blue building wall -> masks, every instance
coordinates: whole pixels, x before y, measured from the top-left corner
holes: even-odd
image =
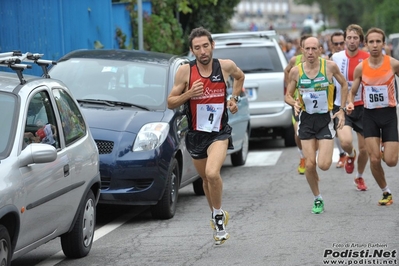
[[[0,15],[1,19],[0,28],[0,53],[19,50],[23,53],[28,52],[44,54],[43,59],[53,60],[57,60],[65,54],[76,49],[94,49],[100,46],[106,49],[118,49],[115,32],[118,26],[128,37],[125,44],[129,45],[130,37],[132,32],[130,24],[130,15],[126,8],[126,4],[112,4],[111,0],[0,0]],[[39,68],[35,67],[24,71],[24,73],[39,75],[42,73]],[[143,11],[151,15],[151,3],[143,1]],[[95,46],[96,42],[99,46]]]

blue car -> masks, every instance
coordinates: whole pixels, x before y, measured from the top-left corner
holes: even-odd
[[[101,190],[100,203],[108,204],[151,205],[152,217],[160,219],[170,219],[175,214],[179,188],[193,183],[195,194],[204,195],[202,184],[185,146],[185,137],[188,127],[187,120],[182,107],[171,110],[167,108],[167,98],[172,88],[174,75],[180,66],[189,62],[187,58],[160,53],[129,50],[77,50],[63,56],[50,71],[51,77],[62,80],[70,89],[80,105],[99,150],[100,156]],[[230,115],[237,118],[237,126],[243,127],[243,132],[233,131],[236,150],[232,151],[232,160],[235,165],[244,165],[248,151],[249,112],[243,107],[243,115]],[[243,91],[242,106],[249,106]]]

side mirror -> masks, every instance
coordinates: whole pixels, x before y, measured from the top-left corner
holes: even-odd
[[[47,163],[55,161],[57,157],[57,153],[56,149],[52,145],[39,143],[33,143],[29,145],[21,152],[21,153],[19,157],[19,166],[22,167],[30,165],[28,164],[39,163]]]

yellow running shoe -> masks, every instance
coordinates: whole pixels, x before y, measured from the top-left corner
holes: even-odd
[[[299,174],[303,175],[305,173],[306,167],[305,162],[306,164],[306,160],[305,158],[301,158],[300,161],[299,165],[297,169]]]
[[[378,203],[380,206],[384,206],[391,205],[393,203],[392,194],[388,192],[384,192],[383,195],[382,199],[381,200],[380,199]]]

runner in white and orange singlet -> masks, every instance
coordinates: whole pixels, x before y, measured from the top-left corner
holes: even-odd
[[[349,114],[345,114],[345,125],[342,129],[337,131],[338,136],[342,147],[348,155],[345,162],[345,169],[348,174],[350,174],[354,171],[355,165],[355,161],[357,158],[357,173],[353,181],[358,191],[366,191],[367,187],[363,178],[363,174],[368,160],[368,156],[363,135],[363,111],[362,86],[358,91],[355,97],[354,102],[355,109]],[[352,86],[354,70],[358,64],[369,57],[369,53],[359,49],[359,44],[364,42],[364,36],[362,28],[358,25],[352,24],[345,29],[344,36],[346,44],[346,49],[332,55],[332,59],[338,66],[341,72],[345,77],[348,83],[348,90],[350,90]],[[359,154],[357,155],[353,145],[353,131],[357,132],[358,148]],[[337,91],[337,97],[335,100],[335,105],[340,104],[339,94],[340,90],[340,85],[336,83]]]

